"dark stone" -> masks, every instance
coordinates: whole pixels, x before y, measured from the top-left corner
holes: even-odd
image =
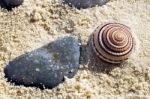
[[[3,9],[4,8],[8,10],[11,10],[12,8],[17,7],[22,4],[24,0],[0,0],[0,5]]]
[[[4,2],[2,1],[4,0],[0,0],[0,7],[5,8],[6,6]]]
[[[79,41],[72,37],[68,37],[61,39],[51,43],[46,46],[43,47],[26,54],[19,57],[12,61],[6,66],[5,71],[5,77],[9,79],[7,80],[10,81],[18,85],[33,86],[41,88],[53,88],[64,81],[64,76],[71,78],[77,73],[79,66],[80,46],[79,48],[78,42]]]
[[[84,8],[82,9],[93,7],[97,5],[101,6],[107,3],[109,0],[64,0],[64,3],[66,3],[70,6],[73,6],[79,9]]]

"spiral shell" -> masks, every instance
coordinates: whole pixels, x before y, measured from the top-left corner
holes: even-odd
[[[95,30],[93,34],[92,45],[95,52],[99,58],[109,63],[117,63],[115,64],[121,63],[126,60],[127,60],[132,51],[134,47],[134,39],[131,32],[130,33],[130,28],[125,25],[118,23],[108,23],[104,25],[100,27],[99,27]]]

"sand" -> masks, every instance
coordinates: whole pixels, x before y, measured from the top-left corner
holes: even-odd
[[[95,7],[87,9],[79,10],[70,7],[61,3],[60,0],[26,0],[21,7],[13,9],[14,10],[10,12],[4,9],[0,9],[0,99],[21,99],[25,98],[30,99],[83,99],[97,99],[105,97],[116,98],[116,97],[137,98],[148,98],[150,95],[150,0],[112,0],[104,6],[100,7]],[[7,80],[4,76],[4,69],[8,62],[25,53],[31,51],[49,43],[61,37],[70,35],[79,38],[81,44],[85,46],[88,44],[88,40],[92,32],[99,25],[106,22],[119,22],[128,25],[136,36],[139,41],[137,41],[138,48],[136,48],[136,52],[126,63],[119,67],[114,68],[110,70],[101,69],[102,65],[100,66],[88,63],[83,63],[88,57],[82,57],[81,65],[79,71],[75,77],[71,79],[66,78],[65,82],[61,84],[57,87],[53,89],[49,89],[41,90],[33,87],[15,86],[14,84],[7,82]],[[96,60],[93,61],[96,63]]]

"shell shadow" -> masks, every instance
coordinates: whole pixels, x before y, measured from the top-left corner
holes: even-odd
[[[92,40],[92,35],[91,35],[88,41],[87,45],[82,45],[81,47],[82,51],[81,49],[81,55],[82,59],[80,63],[83,65],[89,66],[88,67],[87,69],[94,72],[98,72],[99,74],[99,72],[108,73],[110,72],[117,67],[120,67],[121,68],[123,63],[121,64],[111,64],[104,61],[99,58],[95,53],[92,47],[92,42],[91,38]]]
[[[46,88],[51,89],[55,87],[64,81],[64,77],[72,78],[77,72],[79,68],[79,66],[80,48],[78,44],[78,40],[72,37],[64,37],[48,44],[40,48],[34,50],[28,53],[22,55],[9,62],[9,64],[5,67],[4,72],[8,82],[14,83],[16,85],[23,85],[27,87],[36,87],[41,89],[45,89]]]

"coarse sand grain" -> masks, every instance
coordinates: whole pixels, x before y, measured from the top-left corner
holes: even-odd
[[[37,99],[83,99],[97,99],[105,97],[113,98],[120,97],[126,97],[130,99],[144,98],[148,98],[150,95],[150,0],[110,0],[106,5],[99,7],[98,6],[91,8],[79,10],[75,9],[63,4],[60,0],[24,0],[24,4],[8,12],[8,11],[4,9],[0,9],[0,99],[16,99],[20,98]],[[33,87],[15,86],[14,84],[7,82],[7,79],[5,78],[4,69],[8,62],[25,53],[31,51],[49,43],[61,37],[72,35],[80,39],[81,44],[86,46],[88,43],[89,37],[96,27],[106,22],[119,22],[131,27],[132,32],[137,36],[137,44],[136,53],[124,64],[120,67],[113,68],[109,71],[98,68],[104,65],[96,66],[98,65],[94,65],[98,62],[93,60],[94,64],[87,63],[81,65],[79,71],[75,77],[71,79],[66,78],[65,82],[53,89],[49,89],[41,90]],[[86,57],[82,57],[81,63],[85,60]]]

